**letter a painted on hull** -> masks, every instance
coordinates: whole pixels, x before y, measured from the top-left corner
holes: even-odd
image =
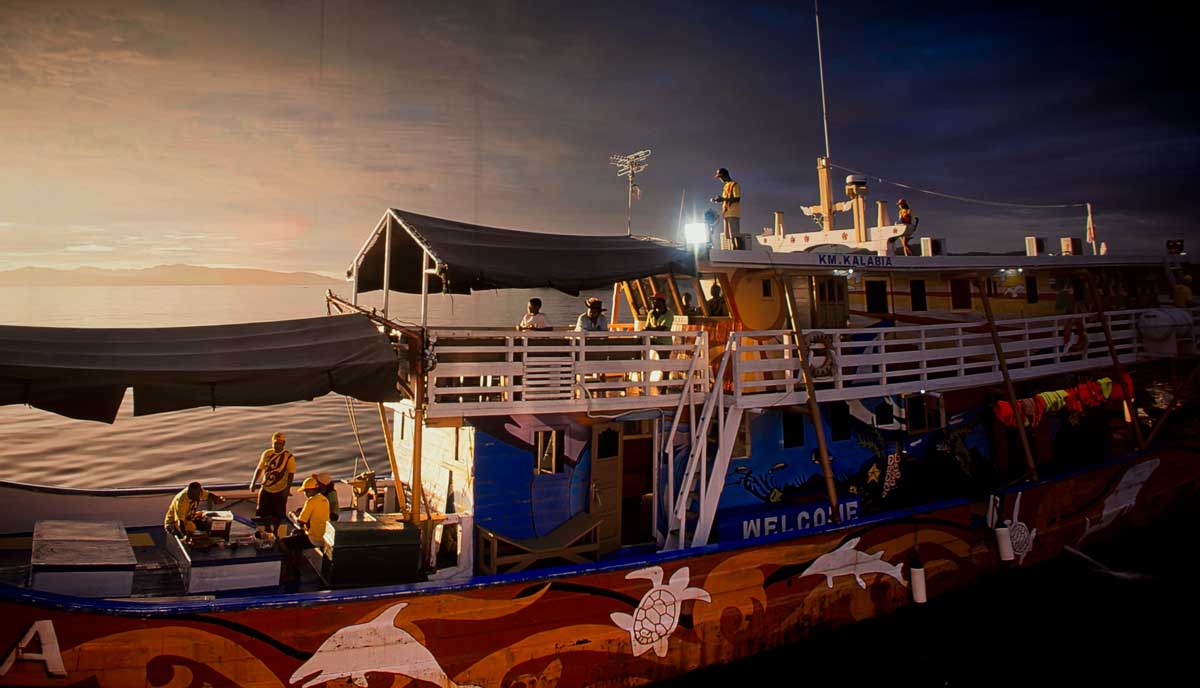
[[[33,623],[24,636],[11,651],[0,668],[0,677],[5,676],[12,668],[17,660],[42,662],[48,674],[52,676],[65,677],[67,673],[61,655],[55,631],[51,620],[40,620]],[[36,637],[40,649],[36,652],[26,650]]]

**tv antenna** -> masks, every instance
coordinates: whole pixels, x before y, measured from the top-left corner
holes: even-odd
[[[635,175],[647,169],[648,165],[647,160],[651,154],[651,150],[647,149],[627,155],[610,155],[610,164],[616,166],[618,176],[627,177],[628,183],[627,212],[627,236],[631,236],[631,219],[632,203],[635,193],[640,197],[640,189],[634,182]]]

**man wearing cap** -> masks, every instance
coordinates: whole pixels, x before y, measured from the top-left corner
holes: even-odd
[[[713,177],[719,179],[723,184],[721,195],[710,199],[715,203],[720,203],[722,207],[723,230],[724,242],[732,248],[738,247],[735,241],[740,235],[740,199],[741,195],[739,183],[731,179],[729,172],[726,168],[719,168]]]
[[[286,552],[291,576],[297,575],[301,553],[306,549],[322,546],[323,538],[330,516],[330,505],[327,499],[322,493],[322,487],[315,477],[309,476],[296,491],[306,494],[306,500],[296,517],[295,521],[300,530],[282,539],[280,543]]]
[[[198,506],[201,500],[213,499],[218,504],[225,502],[225,498],[203,489],[200,482],[191,482],[188,486],[176,494],[167,511],[164,520],[164,529],[170,534],[185,537],[193,533],[203,525],[203,520],[200,515]]]
[[[263,452],[248,487],[252,491],[261,474],[262,482],[258,495],[257,506],[255,515],[261,525],[274,526],[281,525],[286,519],[287,503],[289,491],[296,469],[295,456],[284,449],[285,437],[282,432],[275,432],[272,437],[272,446]]]
[[[609,323],[604,313],[605,309],[600,299],[595,297],[592,297],[586,300],[586,311],[578,317],[575,329],[578,332],[607,332],[609,328]]]

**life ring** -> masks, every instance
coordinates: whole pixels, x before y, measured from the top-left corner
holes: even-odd
[[[836,355],[834,347],[834,336],[818,331],[804,333],[805,349],[808,353],[807,366],[814,378],[823,378],[832,377],[836,368]],[[820,355],[814,353],[813,344],[819,344],[824,348]]]
[[[1088,343],[1088,338],[1085,325],[1082,318],[1074,318],[1067,321],[1064,326],[1063,337],[1063,341],[1064,353],[1073,354],[1081,353],[1086,350]]]

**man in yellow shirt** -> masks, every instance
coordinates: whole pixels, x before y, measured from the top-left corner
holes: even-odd
[[[729,172],[726,168],[719,168],[714,176],[723,183],[721,196],[712,198],[712,202],[722,204],[723,234],[726,244],[732,248],[739,248],[740,236],[740,202],[741,192],[739,183],[731,179]]]
[[[306,496],[306,501],[296,518],[296,522],[300,530],[279,541],[287,555],[287,561],[290,568],[290,578],[298,575],[301,552],[306,549],[322,547],[323,537],[330,517],[330,508],[328,500],[322,493],[322,487],[315,477],[307,477],[297,492],[303,491]]]
[[[199,513],[199,501],[211,498],[218,504],[226,502],[224,498],[203,489],[200,482],[191,482],[187,487],[175,495],[166,513],[164,520],[164,529],[170,534],[185,537],[195,532],[202,523]]]
[[[295,456],[284,448],[286,439],[282,432],[276,432],[272,437],[272,447],[263,452],[248,487],[252,491],[261,474],[262,482],[258,495],[255,517],[262,526],[267,526],[272,530],[286,522],[287,503],[290,488],[296,469]]]
[[[1173,295],[1174,305],[1180,308],[1187,308],[1191,306],[1193,295],[1191,287],[1192,279],[1190,275],[1184,275],[1182,279],[1176,282]]]

